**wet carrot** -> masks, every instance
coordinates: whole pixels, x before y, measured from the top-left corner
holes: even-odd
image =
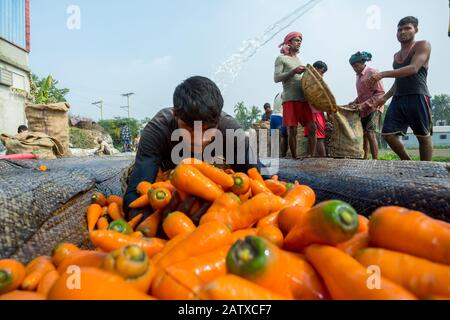
[[[369,230],[369,219],[364,216],[360,215],[358,215],[358,219],[359,223],[358,233],[361,232],[365,232]]]
[[[156,265],[158,265],[160,259],[166,255],[173,247],[188,236],[188,234],[181,234],[168,241],[162,250],[152,258],[152,262]]]
[[[106,258],[106,253],[102,252],[81,250],[81,251],[74,252],[71,254],[60,263],[57,269],[58,273],[61,275],[70,271],[70,266],[85,267],[89,267],[100,268],[103,263],[105,256]]]
[[[283,234],[286,235],[299,223],[301,222],[302,216],[303,215],[307,213],[310,209],[310,208],[303,207],[299,206],[291,206],[280,211],[280,212],[278,216],[278,225]]]
[[[264,218],[260,219],[257,224],[257,228],[263,228],[269,226],[273,226],[278,227],[278,223],[279,211],[272,213]]]
[[[206,162],[191,158],[189,159],[182,160],[182,164],[186,164],[194,167],[199,170],[202,174],[218,185],[222,187],[227,189],[233,187],[234,183],[234,179],[224,171],[209,164]]]
[[[112,203],[116,203],[121,210],[123,207],[123,198],[121,196],[113,195],[109,195],[111,196],[107,197],[107,204],[110,205]]]
[[[140,239],[144,238],[144,234],[142,232],[138,231],[137,231],[133,233],[129,236],[136,238],[140,238]]]
[[[116,202],[112,202],[108,207],[108,214],[114,221],[118,220],[122,220],[124,218],[122,214],[121,210],[119,206]]]
[[[95,192],[92,197],[92,199],[91,197],[92,203],[100,205],[102,207],[107,206],[107,202],[106,198],[103,194],[99,192]]]
[[[155,268],[149,259],[146,253],[142,248],[133,245],[131,246],[123,247],[112,252],[105,258],[103,265],[103,269],[119,275],[136,289],[144,293],[149,292],[151,284],[155,274]]]
[[[158,262],[157,267],[163,268],[169,266],[186,259],[195,256],[208,252],[214,249],[225,245],[229,242],[231,233],[229,229],[223,224],[216,222],[210,222],[200,226],[185,238],[179,242],[163,257]]]
[[[9,292],[14,291],[19,288],[25,278],[26,274],[25,266],[21,263],[15,260],[7,259],[3,259],[5,260],[0,260],[0,295],[2,295]]]
[[[28,265],[26,269],[26,275],[22,282],[21,287],[23,290],[30,291],[35,291],[39,283],[44,276],[49,272],[55,270],[55,267],[49,259],[46,257],[43,259],[37,258],[33,264],[33,262]]]
[[[233,275],[226,275],[221,277],[202,287],[199,293],[200,299],[205,300],[286,300],[286,297],[277,294],[240,277]]]
[[[450,296],[450,266],[445,265],[432,262],[424,259],[401,253],[382,249],[365,249],[358,252],[355,256],[356,260],[366,267],[375,266],[379,267],[383,276],[412,292],[420,298],[425,300],[428,296],[437,295]]]
[[[129,221],[128,224],[134,231],[138,225],[141,221],[144,216],[144,214],[142,213],[140,214],[139,214]]]
[[[184,213],[176,211],[178,212],[171,213],[164,221],[162,226],[163,226],[164,231],[169,238],[172,239],[181,234],[188,234],[194,231],[196,227],[189,217],[187,217]]]
[[[103,217],[101,217],[97,222],[97,229],[100,230],[107,230],[109,226],[109,223],[107,218]]]
[[[141,181],[137,186],[137,191],[140,196],[147,195],[148,191],[152,188],[152,183],[151,183],[147,181]]]
[[[259,172],[257,168],[250,168],[252,169],[248,170],[247,174],[250,179],[258,181],[264,183],[264,179],[263,178]]]
[[[65,273],[55,282],[48,295],[48,300],[151,300],[152,298],[136,289],[119,276],[106,271],[95,268],[81,268],[79,280],[78,282],[71,279],[72,275]]]
[[[287,192],[287,188],[286,185],[279,181],[271,179],[267,180],[264,181],[265,185],[272,193],[276,195],[281,196]]]
[[[253,195],[257,195],[262,193],[266,193],[273,194],[271,190],[270,189],[266,187],[265,183],[258,180],[255,180],[251,179],[250,182],[250,184],[252,192]]]
[[[98,220],[101,216],[103,212],[103,210],[101,206],[97,204],[93,204],[88,207],[87,214],[88,230],[89,232],[93,231],[96,225]]]
[[[152,189],[149,191],[148,198],[150,202],[150,205],[156,210],[161,210],[169,204],[172,196],[171,191],[165,188],[159,188],[157,189]]]
[[[231,191],[238,195],[244,195],[248,193],[250,189],[250,178],[244,173],[237,173],[233,175],[234,184]]]
[[[166,242],[166,241],[158,238],[142,239],[134,238],[128,235],[125,235],[117,232],[106,230],[108,231],[98,230],[90,233],[90,238],[93,244],[97,247],[101,249],[106,252],[110,252],[120,248],[124,246],[135,245],[145,250],[150,258],[162,250]]]
[[[345,202],[335,200],[321,203],[308,211],[304,213],[300,214],[300,220],[291,230],[285,238],[284,248],[289,251],[302,252],[304,248],[312,244],[324,244],[335,245],[350,240],[356,234],[358,227],[358,216],[355,210]]]
[[[5,294],[4,295],[0,295],[0,300],[8,300],[12,301],[14,300],[18,301],[39,300],[43,300],[47,299],[41,294],[35,292],[25,291],[16,290]]]
[[[280,248],[282,248],[283,247],[284,237],[280,229],[275,226],[270,226],[270,225],[258,229],[258,233],[257,234],[258,236],[263,238]]]
[[[250,187],[248,191],[248,192],[242,195],[239,195],[239,196],[241,203],[244,203],[249,200],[252,196],[252,191]]]
[[[60,275],[57,270],[53,270],[49,272],[45,274],[45,275],[41,280],[37,288],[37,293],[42,295],[47,298],[48,293],[57,280],[60,276]]]
[[[286,206],[299,206],[308,208],[312,208],[316,201],[316,195],[314,191],[310,187],[303,185],[295,185],[291,190],[287,192],[286,196],[284,198],[286,201]]]
[[[197,169],[192,166],[188,165],[178,165],[173,174],[171,181],[174,186],[178,189],[182,191],[188,192],[193,195],[208,201],[212,202],[214,201],[223,194],[223,190],[216,185],[215,183],[205,176]]]
[[[373,246],[406,253],[440,263],[450,265],[450,225],[441,221],[435,220],[420,212],[410,210],[398,207],[384,207],[375,211],[370,220],[369,229],[370,242]],[[394,236],[385,236],[387,235],[396,235]]]
[[[239,240],[244,240],[249,236],[256,236],[258,232],[258,229],[256,228],[248,228],[250,229],[245,229],[236,231],[232,233],[230,243],[233,244]]]
[[[381,275],[379,283],[372,284],[366,268],[353,258],[336,248],[327,246],[313,245],[306,249],[306,255],[308,260],[321,275],[327,287],[332,298],[338,300],[413,300],[417,299],[414,295],[405,289],[384,277]]]
[[[147,195],[148,194],[144,194],[130,204],[129,207],[132,209],[139,209],[144,208],[150,205],[149,199]]]
[[[156,189],[163,188],[167,189],[172,193],[176,190],[175,186],[172,184],[170,180],[165,181],[157,182],[152,185],[152,189]]]
[[[140,224],[139,223],[138,227],[134,230],[142,232],[145,236],[151,238],[156,236],[158,231],[158,229],[161,219],[161,215],[159,211],[157,211],[151,215]]]
[[[63,260],[73,253],[81,250],[76,246],[72,244],[68,243],[61,243],[54,248],[52,252],[52,261],[55,266],[58,267]]]
[[[240,206],[240,199],[233,193],[225,193],[216,200],[201,219],[199,225],[214,221],[220,222],[232,228],[232,220],[236,218],[239,214]]]

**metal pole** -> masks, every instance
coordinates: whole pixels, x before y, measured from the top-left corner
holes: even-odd
[[[98,108],[100,109],[101,115],[101,120],[103,120],[103,100],[100,101],[92,103],[92,105],[94,105]]]
[[[130,107],[131,109],[130,102],[130,96],[135,95],[135,93],[125,93],[127,94],[122,94],[122,96],[127,98],[127,106],[121,108],[126,109],[127,109],[128,113],[128,119],[132,118],[131,117],[131,116]]]

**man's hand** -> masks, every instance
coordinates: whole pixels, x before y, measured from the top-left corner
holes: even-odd
[[[300,66],[295,69],[293,71],[294,74],[301,74],[305,72],[306,71],[306,67],[302,66]]]
[[[376,107],[377,108],[385,105],[388,99],[384,96],[379,98],[374,102],[374,107]]]
[[[374,73],[374,74],[370,76],[368,80],[366,81],[366,85],[371,88],[379,81],[383,79],[383,77],[382,73]]]

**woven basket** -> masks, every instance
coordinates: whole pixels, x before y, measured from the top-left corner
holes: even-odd
[[[310,105],[312,105],[317,109],[324,112],[331,113],[337,113],[337,105],[336,100],[334,96],[320,74],[316,70],[315,68],[308,64],[306,70],[302,78],[302,85],[303,91]]]

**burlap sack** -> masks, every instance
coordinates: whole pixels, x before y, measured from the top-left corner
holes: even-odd
[[[3,134],[0,137],[7,150],[6,155],[21,154],[34,154],[38,159],[45,160],[51,160],[63,156],[63,147],[57,140],[42,133],[38,132],[24,132],[14,136]]]
[[[28,127],[30,131],[43,133],[59,141],[63,148],[63,156],[70,156],[69,143],[70,138],[69,131],[69,127],[68,112],[70,108],[69,104],[65,103],[56,103],[47,105],[37,104],[27,104],[25,111],[28,122]]]
[[[333,122],[333,131],[329,145],[328,151],[330,157],[337,158],[362,159],[364,157],[363,140],[363,128],[358,110],[349,106],[337,106],[338,112],[331,115]]]
[[[337,107],[336,100],[334,96],[328,86],[325,82],[322,76],[318,73],[316,69],[308,64],[306,70],[302,78],[302,85],[303,91],[309,104],[314,105],[316,109],[329,113],[334,113],[337,111]]]

